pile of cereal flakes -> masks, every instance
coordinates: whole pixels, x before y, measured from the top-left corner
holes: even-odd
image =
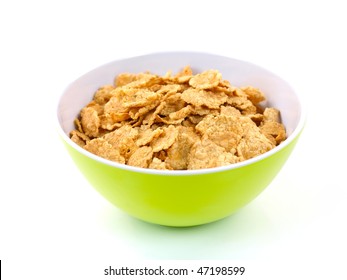
[[[194,75],[190,66],[186,67],[174,76],[169,72],[162,76],[152,74],[148,72],[139,74],[123,73],[117,76],[113,85],[105,85],[97,90],[92,101],[80,111],[80,116],[75,121],[76,129],[71,132],[71,139],[89,152],[109,160],[128,165],[145,168],[167,170],[180,170],[210,168],[227,165],[243,161],[264,153],[272,149],[286,139],[286,132],[284,126],[280,121],[280,111],[274,108],[263,108],[259,103],[265,100],[264,94],[258,89],[250,86],[242,87],[232,86],[227,80],[223,80],[220,72],[212,69]]]

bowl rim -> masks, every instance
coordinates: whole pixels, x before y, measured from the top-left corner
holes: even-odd
[[[270,157],[275,154],[284,149],[298,137],[304,128],[306,121],[306,111],[303,104],[303,99],[298,95],[296,90],[285,80],[283,78],[263,67],[247,61],[238,59],[231,57],[205,52],[179,51],[169,51],[167,52],[154,52],[141,55],[121,58],[102,64],[87,72],[81,75],[66,86],[57,98],[57,102],[55,118],[57,130],[60,136],[69,146],[85,156],[98,162],[109,166],[136,173],[169,176],[186,176],[199,175],[223,172],[241,168],[258,162]],[[200,169],[188,170],[161,170],[137,167],[124,164],[105,159],[90,152],[84,149],[70,139],[63,129],[59,119],[59,111],[60,103],[67,90],[79,79],[90,72],[114,63],[147,56],[171,54],[180,54],[194,54],[214,56],[223,58],[236,60],[240,62],[244,62],[264,70],[273,76],[283,81],[292,91],[295,95],[300,106],[299,115],[299,122],[291,134],[280,144],[269,151],[250,159],[240,162],[218,167]]]

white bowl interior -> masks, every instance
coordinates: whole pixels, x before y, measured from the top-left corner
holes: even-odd
[[[269,71],[253,64],[235,59],[212,54],[189,52],[171,52],[167,53],[157,53],[115,61],[99,67],[93,70],[79,78],[67,87],[60,100],[58,107],[58,120],[61,128],[67,137],[70,131],[74,129],[74,120],[85,105],[91,101],[95,92],[101,85],[112,84],[117,74],[125,72],[139,73],[140,72],[149,71],[156,74],[163,75],[169,70],[174,74],[187,65],[191,66],[194,72],[200,72],[209,69],[217,69],[222,73],[223,79],[229,80],[234,86],[245,86],[249,85],[257,87],[263,91],[267,99],[263,104],[268,107],[272,106],[280,110],[283,124],[285,125],[288,137],[301,128],[303,121],[301,102],[292,87],[282,79]]]

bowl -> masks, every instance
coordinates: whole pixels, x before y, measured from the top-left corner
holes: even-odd
[[[200,225],[219,220],[232,214],[252,201],[268,186],[284,165],[294,148],[304,127],[304,114],[301,102],[298,95],[288,83],[273,73],[256,65],[236,59],[213,54],[190,52],[162,52],[118,60],[101,66],[85,74],[70,84],[61,95],[57,108],[58,129],[69,154],[79,169],[95,189],[106,199],[114,205],[128,214],[144,221],[151,223],[169,226],[182,227]],[[173,171],[145,169],[124,165],[101,158],[85,150],[73,142],[69,137],[69,132],[74,129],[74,120],[78,115],[80,110],[92,99],[95,92],[100,86],[112,83],[117,74],[125,72],[135,73],[149,71],[156,74],[163,75],[170,69],[174,74],[187,65],[191,65],[194,72],[201,72],[208,69],[218,69],[226,79],[236,86],[252,85],[261,89],[267,97],[265,106],[273,106],[281,111],[282,122],[286,128],[288,138],[273,149],[257,157],[241,162],[226,166],[207,169]]]

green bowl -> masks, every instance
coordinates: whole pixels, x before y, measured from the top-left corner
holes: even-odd
[[[212,54],[189,52],[169,52],[165,53],[157,53],[114,61],[95,69],[79,78],[67,87],[60,98],[57,110],[58,129],[68,151],[78,168],[99,193],[117,207],[134,217],[152,223],[170,226],[191,226],[204,224],[218,220],[230,215],[256,198],[271,182],[283,166],[293,150],[304,126],[304,115],[302,105],[298,96],[289,84],[274,74],[260,67],[247,62]],[[96,89],[102,85],[112,83],[115,76],[123,72],[141,72],[148,71],[158,74],[163,75],[169,70],[176,72],[186,65],[190,65],[195,72],[199,72],[209,69],[218,69],[226,79],[236,86],[252,85],[261,89],[267,97],[266,106],[272,106],[278,108],[281,112],[282,121],[286,127],[288,138],[278,146],[265,154],[243,162],[216,168],[185,171],[169,171],[144,169],[124,165],[106,160],[88,152],[72,142],[68,136],[70,131],[74,128],[74,121],[80,110],[91,100]]]

